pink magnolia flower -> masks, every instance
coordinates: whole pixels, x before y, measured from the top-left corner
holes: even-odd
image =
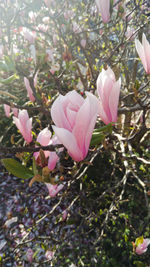
[[[36,141],[42,145],[42,146],[46,146],[50,144],[51,133],[48,129],[47,127],[45,128],[38,134],[37,139]],[[50,151],[44,151],[45,156],[46,158],[49,157],[50,153]],[[39,157],[39,152],[35,152],[34,155],[34,156],[37,161],[38,155]]]
[[[102,120],[105,124],[107,124],[111,122],[116,122],[117,120],[117,115],[119,98],[121,82],[121,81],[120,77],[118,81],[116,81],[114,72],[113,72],[111,68],[110,67],[106,70],[102,69],[102,71],[99,75],[97,79],[97,90],[99,97],[100,101],[99,108],[99,115]]]
[[[84,39],[82,39],[81,42],[80,42],[82,47],[85,48],[86,44],[86,40]]]
[[[29,248],[26,253],[26,257],[28,262],[32,263],[33,259],[34,252],[33,251],[31,248]]]
[[[147,74],[150,74],[150,44],[146,38],[145,34],[143,32],[142,41],[142,45],[139,40],[136,39],[135,42],[135,46],[138,54],[143,64],[145,70]]]
[[[36,141],[42,145],[43,146],[53,145],[60,144],[59,140],[58,140],[57,136],[54,135],[51,140],[51,132],[47,129],[49,128],[44,128],[38,135],[38,136]],[[51,171],[52,170],[54,169],[59,158],[56,153],[55,151],[44,151],[45,157],[48,158],[49,156],[48,163],[48,167]],[[37,161],[39,154],[39,152],[35,152],[34,155],[34,156]],[[61,148],[58,150],[60,151],[63,149]]]
[[[24,37],[30,44],[34,44],[36,36],[36,32],[34,31],[32,31],[32,32],[27,29],[28,28],[23,27],[22,32],[22,33]]]
[[[106,23],[110,20],[110,0],[96,0],[97,7],[99,11],[101,14],[103,22]]]
[[[42,20],[44,24],[49,24],[50,18],[48,17],[44,17]]]
[[[48,25],[43,24],[39,24],[37,28],[39,30],[43,32],[46,32],[48,29]]]
[[[35,23],[36,21],[37,14],[35,12],[31,11],[30,11],[28,15],[31,21],[31,23]]]
[[[140,255],[146,252],[148,248],[148,246],[150,243],[150,239],[146,238],[145,240],[144,238],[142,243],[137,245],[135,250],[138,255]]]
[[[75,161],[79,161],[83,160],[86,156],[88,152],[90,142],[92,134],[96,121],[98,109],[98,101],[96,97],[90,93],[87,93],[86,100],[79,94],[74,90],[64,96],[60,95],[55,101],[52,106],[51,111],[51,115],[54,122],[56,126],[53,126],[53,129],[59,140],[67,149],[69,154]]]
[[[55,197],[58,193],[59,191],[63,189],[64,185],[61,184],[57,185],[59,184],[53,185],[49,183],[46,183],[46,185],[48,189],[50,197]]]
[[[10,106],[6,104],[4,104],[4,109],[6,117],[10,117]]]
[[[18,109],[16,108],[12,108],[13,113],[15,117],[18,117]]]
[[[64,210],[62,213],[62,220],[65,221],[68,215],[67,210]]]
[[[48,260],[52,260],[52,259],[54,256],[55,252],[48,250],[47,250],[45,254],[46,259]]]
[[[48,166],[49,169],[52,170],[54,169],[59,158],[55,151],[53,152],[51,151],[49,155]],[[59,140],[58,140],[57,136],[54,135],[50,141],[50,143],[48,144],[53,145],[60,144]],[[63,150],[63,148],[61,148],[58,150],[59,152]]]
[[[13,120],[19,130],[27,143],[30,143],[32,140],[32,135],[31,131],[32,125],[32,118],[29,118],[28,113],[26,110],[19,110],[19,113],[18,118],[14,117],[13,116]]]
[[[33,92],[28,79],[25,77],[24,76],[24,81],[25,85],[28,95],[28,96],[30,100],[30,101],[34,102],[35,100],[35,96],[34,98]],[[34,87],[36,87],[37,83],[37,79],[38,71],[37,71],[34,77]]]
[[[50,71],[53,76],[57,70],[58,72],[60,68],[60,65],[56,63],[57,64],[53,63],[55,64],[52,64]]]

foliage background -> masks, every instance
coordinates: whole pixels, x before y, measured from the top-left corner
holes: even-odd
[[[1,188],[0,192],[3,205],[1,209],[1,245],[6,241],[0,252],[0,258],[2,266],[112,266],[150,266],[149,251],[140,257],[134,253],[132,243],[136,238],[142,235],[146,237],[150,237],[149,220],[150,215],[149,204],[149,173],[149,150],[150,146],[149,139],[149,79],[137,55],[134,42],[135,36],[141,40],[143,31],[149,40],[149,1],[119,1],[120,5],[117,10],[114,2],[111,7],[111,19],[108,24],[103,24],[101,17],[97,10],[95,1],[75,0],[49,1],[49,7],[42,0],[10,1],[0,1],[0,44],[3,51],[0,62],[0,71],[1,75],[0,86],[0,135],[1,145],[8,147],[24,146],[24,142],[13,123],[12,118],[6,118],[3,109],[3,104],[9,104],[13,107],[27,109],[34,120],[33,132],[37,135],[47,124],[51,130],[50,106],[58,93],[65,95],[68,91],[75,89],[81,92],[90,91],[95,93],[97,76],[103,67],[110,66],[115,73],[117,79],[121,76],[122,84],[120,100],[118,123],[114,126],[112,134],[107,134],[105,140],[98,146],[91,148],[86,162],[76,164],[65,154],[60,159],[62,169],[58,168],[51,176],[63,177],[66,183],[64,191],[54,199],[48,198],[48,192],[44,184],[36,183],[29,189],[28,185],[29,181],[10,176],[2,169],[0,178]],[[34,104],[29,101],[23,80],[24,76],[31,79],[31,84],[38,69],[38,83],[36,88],[32,88],[37,100]],[[32,44],[23,36],[23,27],[36,32],[36,39]],[[31,155],[28,153],[18,155],[29,168],[31,164]],[[26,253],[28,248],[32,248],[34,254],[32,263],[27,262]],[[49,249],[55,252],[53,259],[47,260],[44,253]],[[12,223],[8,228],[4,226],[9,219],[18,217],[17,223]],[[11,151],[4,152],[1,146],[1,158],[13,156]],[[61,214],[66,208],[69,213],[66,221],[61,221]],[[132,36],[127,35],[128,27],[132,28]],[[47,50],[52,50],[52,58],[48,58]],[[86,47],[81,46],[82,39],[86,40]],[[103,126],[102,122],[98,120],[97,127]],[[50,72],[55,66],[56,70],[54,74]]]

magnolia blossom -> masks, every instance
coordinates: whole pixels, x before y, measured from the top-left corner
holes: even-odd
[[[150,239],[147,238],[142,240],[143,242],[137,245],[135,250],[138,255],[140,255],[146,252],[148,248],[148,246],[150,243]]]
[[[36,36],[36,32],[34,31],[32,31],[32,32],[27,29],[28,28],[23,27],[22,29],[22,33],[24,37],[30,44],[34,44]]]
[[[146,38],[145,34],[143,32],[142,41],[142,45],[139,40],[136,39],[135,42],[135,46],[138,54],[143,64],[145,70],[147,74],[150,74],[150,44]]]
[[[80,42],[82,47],[85,48],[86,44],[86,40],[84,39],[82,39],[81,42]]]
[[[37,14],[35,12],[31,11],[30,11],[28,15],[31,21],[31,23],[35,23],[36,21]]]
[[[32,135],[31,131],[32,127],[32,118],[29,118],[28,113],[26,110],[19,110],[19,113],[18,118],[14,117],[13,116],[13,120],[19,130],[26,141],[28,143],[30,143],[32,140]]]
[[[13,113],[15,117],[18,117],[18,109],[16,108],[12,108]]]
[[[98,9],[101,14],[103,22],[106,23],[110,20],[110,0],[96,0],[96,2]]]
[[[30,101],[34,102],[35,100],[35,96],[34,98],[33,92],[28,79],[25,77],[24,76],[24,81],[25,85],[28,95],[28,96],[30,100]],[[37,83],[37,79],[38,71],[37,71],[34,77],[34,87],[36,87]]]
[[[65,221],[68,215],[67,210],[64,210],[62,213],[62,220]]]
[[[46,259],[48,260],[52,260],[52,259],[54,256],[55,252],[48,250],[47,250],[45,254]]]
[[[54,64],[56,63],[52,64],[50,71],[53,76],[57,70],[58,72],[60,68],[60,65],[58,63]]]
[[[102,69],[102,71],[99,75],[97,79],[97,90],[99,97],[100,101],[99,108],[99,115],[102,120],[105,124],[107,124],[111,122],[116,122],[117,120],[117,115],[119,98],[121,82],[121,81],[120,77],[118,81],[116,81],[114,72],[113,72],[111,68],[110,67],[106,70]]]
[[[10,117],[10,106],[6,104],[4,104],[4,109],[6,117]]]
[[[87,93],[86,100],[79,94],[74,90],[64,96],[60,95],[55,101],[52,106],[51,111],[51,115],[54,122],[56,126],[53,126],[53,130],[60,141],[67,149],[69,154],[75,161],[79,161],[83,160],[86,156],[88,152],[89,147],[92,134],[96,121],[98,109],[98,101],[96,97],[90,93]]]
[[[49,24],[50,18],[48,17],[44,17],[42,20],[44,24]]]
[[[48,189],[50,197],[55,197],[58,193],[59,191],[63,189],[64,185],[60,184],[59,185],[55,184],[57,185],[51,185],[53,184],[46,183],[46,185]]]
[[[49,26],[44,24],[39,24],[37,28],[39,30],[43,32],[46,32],[47,31]]]
[[[32,263],[33,259],[34,252],[33,251],[31,248],[29,248],[26,253],[26,258],[28,262]]]
[[[44,128],[39,134],[38,133],[37,140],[35,140],[43,146],[48,146],[50,143],[51,133],[48,129],[48,127]],[[50,151],[44,151],[45,156],[46,158],[49,157],[50,153]],[[36,152],[35,151],[34,156],[37,161],[38,155],[39,157],[39,152]]]
[[[49,155],[48,166],[49,169],[52,170],[54,169],[59,158],[55,151],[51,151]],[[55,134],[50,141],[49,145],[55,145],[60,144],[60,142]],[[61,148],[57,151],[61,152],[63,149],[64,148]]]
[[[43,146],[53,145],[60,144],[59,140],[58,139],[55,135],[51,138],[51,132],[47,129],[49,128],[44,128],[38,135],[37,140],[35,140]],[[55,151],[44,151],[45,157],[48,158],[49,158],[48,161],[48,167],[51,171],[52,170],[54,169],[59,158],[56,153]],[[39,154],[39,152],[35,152],[34,155],[34,156],[37,161]],[[61,148],[57,151],[62,151],[62,148]]]

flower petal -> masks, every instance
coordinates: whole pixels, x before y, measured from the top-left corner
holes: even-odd
[[[113,85],[109,98],[109,105],[111,116],[111,122],[116,122],[117,120],[118,103],[119,101],[120,88],[121,84],[121,79],[120,79]]]
[[[67,130],[63,128],[59,128],[55,126],[52,126],[53,129],[55,133],[60,141],[67,149],[69,154],[73,159],[77,161],[81,161],[83,159],[83,155],[82,155],[81,151],[80,151],[75,138],[73,134]]]
[[[147,71],[147,62],[146,61],[144,49],[142,45],[139,40],[135,39],[135,46],[138,54],[143,64],[145,71]]]
[[[149,75],[150,73],[150,44],[146,38],[145,34],[143,32],[142,41],[142,42],[144,50],[146,62],[147,67],[146,71]]]
[[[58,95],[58,97],[53,104],[51,108],[51,115],[52,119],[57,126],[61,128],[65,128],[66,129],[71,130],[71,128],[68,121],[67,121],[63,108],[63,104],[62,106],[64,98],[61,94],[59,97]]]

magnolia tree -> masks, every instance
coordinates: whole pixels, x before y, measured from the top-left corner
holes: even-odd
[[[149,22],[150,8],[149,1],[101,0],[80,0],[76,1],[40,0],[0,1],[1,18],[0,35],[0,98],[1,110],[0,133],[1,137],[0,154],[2,164],[12,176],[5,177],[3,166],[1,176],[1,197],[5,206],[5,212],[1,212],[3,229],[0,239],[0,259],[4,266],[55,266],[147,266],[137,264],[150,263],[147,250],[150,242],[149,235],[149,168],[149,132],[150,120],[148,116],[150,108],[149,96],[150,54],[150,38]]]

